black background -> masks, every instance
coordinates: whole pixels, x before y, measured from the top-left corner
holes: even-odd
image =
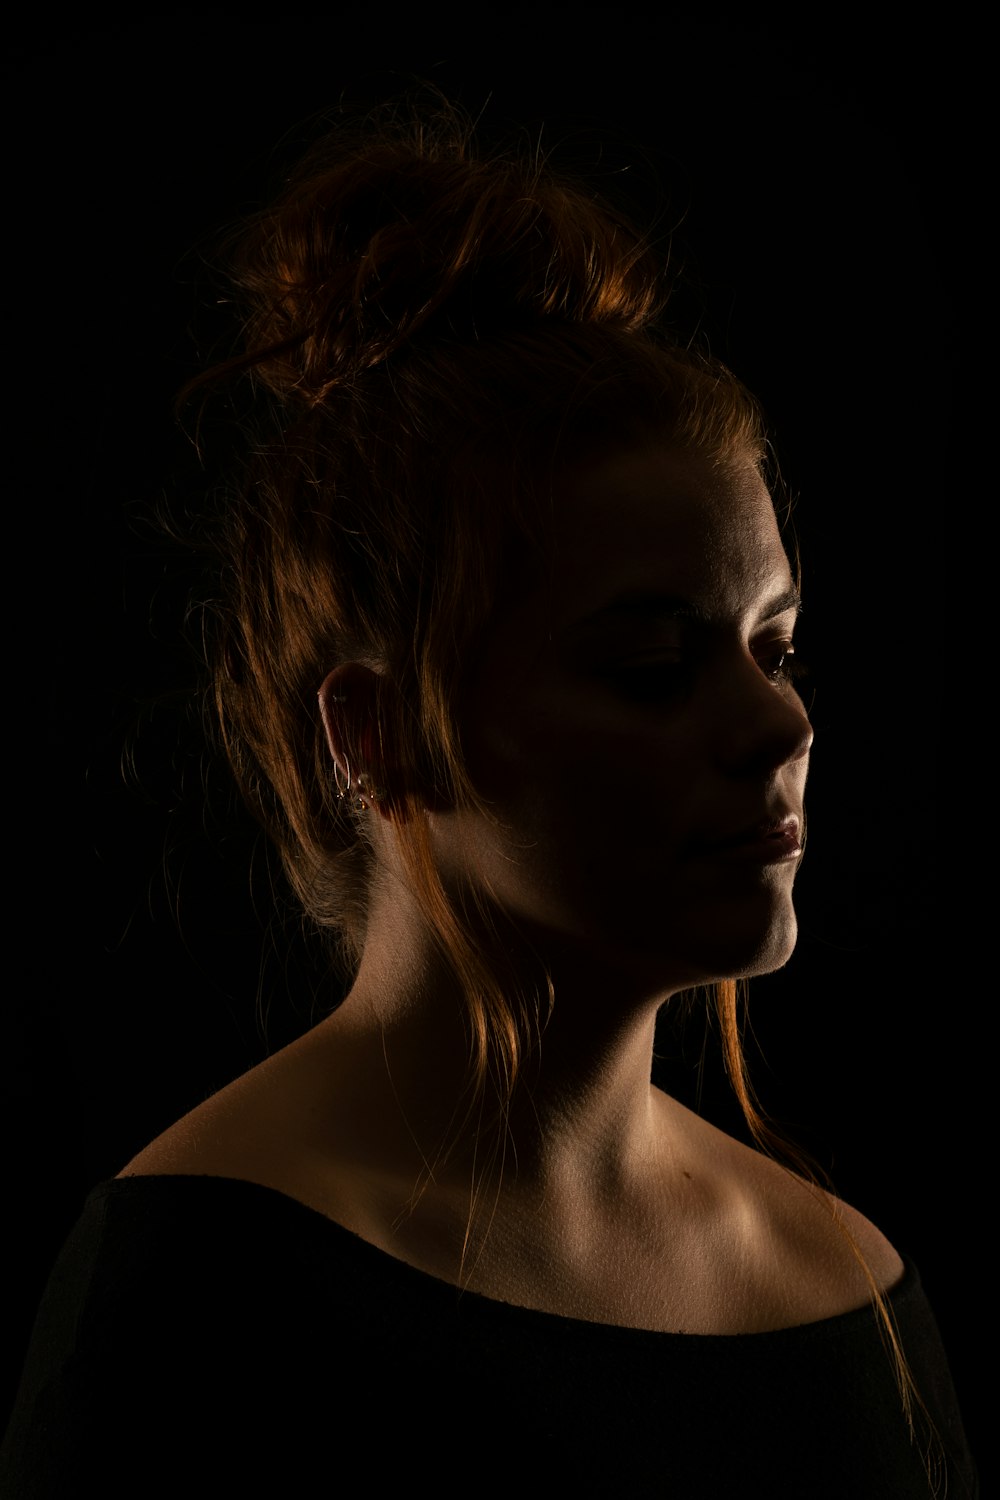
[[[10,1174],[20,1268],[7,1284],[17,1351],[50,1263],[86,1192],[183,1111],[308,1024],[324,971],[273,894],[264,850],[185,714],[194,672],[181,630],[188,569],[144,520],[163,495],[196,494],[203,478],[171,415],[171,395],[198,366],[217,327],[198,281],[200,248],[223,223],[260,203],[342,93],[372,102],[425,77],[481,116],[487,133],[526,127],[564,163],[631,195],[641,216],[655,214],[685,280],[675,304],[678,328],[695,329],[762,397],[796,509],[806,583],[802,649],[813,670],[815,745],[810,795],[810,852],[799,881],[800,947],[788,970],[753,986],[755,1076],[764,1104],[919,1267],[940,1319],[973,1439],[983,1431],[971,1351],[987,1281],[980,1241],[974,1070],[980,1043],[969,936],[968,801],[975,798],[970,704],[954,678],[962,631],[956,614],[970,541],[953,471],[965,394],[952,343],[967,304],[965,62],[980,44],[958,25],[916,32],[838,10],[790,20],[703,21],[685,10],[485,8],[348,22],[298,13],[267,24],[215,11],[27,30],[12,77],[6,292],[9,661],[29,668],[9,722],[9,881],[27,899],[8,940],[15,1012]],[[706,1107],[728,1121],[724,1090],[707,1083]],[[675,1061],[664,1076],[690,1088]]]

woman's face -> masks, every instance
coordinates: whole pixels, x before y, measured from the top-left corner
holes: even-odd
[[[494,817],[471,811],[431,815],[442,870],[484,886],[519,925],[527,926],[543,956],[571,953],[589,963],[612,965],[660,991],[776,968],[789,958],[796,934],[791,892],[799,861],[811,728],[788,674],[798,599],[767,490],[750,462],[725,470],[698,455],[654,446],[620,453],[567,474],[556,497],[556,546],[551,568],[496,618],[471,678],[460,724],[470,773]]]

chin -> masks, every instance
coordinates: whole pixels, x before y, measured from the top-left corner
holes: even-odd
[[[782,941],[769,943],[745,966],[740,974],[732,977],[750,978],[774,972],[785,966],[792,956],[796,944],[797,928],[793,921],[790,933],[785,934]]]
[[[739,958],[734,952],[732,964],[721,978],[751,978],[774,972],[784,966],[792,956],[796,944],[798,929],[794,912],[790,908],[783,920],[776,922],[764,933],[758,934],[756,943]]]
[[[798,929],[795,915],[790,905],[768,922],[744,925],[719,923],[691,955],[689,965],[685,965],[684,988],[734,979],[747,979],[771,973],[783,967],[792,956],[796,943]]]

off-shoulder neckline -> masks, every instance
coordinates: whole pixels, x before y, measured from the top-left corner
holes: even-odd
[[[167,1183],[175,1193],[200,1192],[211,1183],[216,1193],[258,1201],[311,1225],[313,1232],[324,1232],[366,1260],[370,1269],[391,1277],[400,1288],[423,1289],[424,1295],[445,1299],[452,1308],[460,1304],[464,1315],[485,1318],[501,1316],[509,1324],[513,1321],[561,1329],[564,1333],[584,1332],[591,1337],[682,1340],[690,1344],[699,1341],[737,1345],[745,1342],[845,1336],[873,1323],[873,1302],[826,1317],[775,1329],[738,1333],[709,1334],[650,1329],[579,1318],[508,1301],[464,1288],[399,1258],[314,1207],[284,1191],[249,1179],[205,1173],[138,1173],[115,1177],[95,1185],[87,1200],[127,1197],[138,1191],[162,1194]],[[894,1313],[921,1290],[919,1273],[911,1258],[902,1254],[903,1273],[893,1286],[884,1290],[885,1301]]]

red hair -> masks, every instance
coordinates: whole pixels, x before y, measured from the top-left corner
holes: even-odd
[[[219,536],[221,599],[216,615],[215,701],[224,744],[245,797],[276,843],[291,884],[309,917],[336,937],[349,968],[363,949],[373,860],[364,817],[338,795],[316,695],[327,674],[340,663],[363,662],[386,684],[370,733],[352,748],[353,762],[384,789],[415,895],[467,998],[472,1075],[466,1123],[478,1118],[487,1080],[508,1101],[523,1060],[540,1035],[551,993],[528,994],[482,938],[483,925],[447,897],[434,865],[420,810],[436,799],[477,802],[463,762],[457,707],[463,673],[510,570],[545,552],[553,479],[567,459],[655,437],[725,464],[765,459],[764,429],[755,400],[725,367],[669,340],[659,324],[666,298],[659,263],[643,236],[619,213],[531,159],[478,153],[456,112],[406,116],[326,138],[301,164],[276,203],[244,226],[230,243],[232,282],[243,317],[243,347],[187,388],[247,381],[258,400],[242,491],[229,497]],[[726,1068],[755,1140],[815,1182],[814,1173],[765,1122],[747,1082],[735,983],[714,987]],[[865,1267],[892,1352],[908,1418],[912,1386],[886,1304]]]

